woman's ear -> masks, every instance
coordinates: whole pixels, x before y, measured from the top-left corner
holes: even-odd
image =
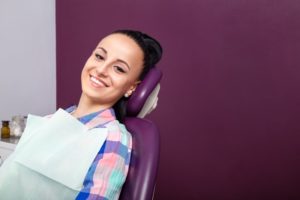
[[[139,83],[140,85],[141,81],[137,81],[131,86],[130,86],[129,90],[123,95],[127,98],[132,95],[132,94],[136,89]]]

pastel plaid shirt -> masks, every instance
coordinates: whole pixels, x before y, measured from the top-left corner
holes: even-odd
[[[90,128],[103,127],[108,128],[108,135],[106,140],[95,158],[86,175],[83,185],[83,187],[76,198],[76,200],[113,200],[118,199],[122,188],[122,186],[125,181],[128,171],[132,145],[132,139],[130,133],[127,132],[124,126],[117,121],[115,115],[113,108],[107,109],[87,115],[78,119]],[[77,107],[73,106],[65,110],[68,112],[73,112]]]

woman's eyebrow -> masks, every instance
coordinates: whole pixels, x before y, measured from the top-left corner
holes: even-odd
[[[107,51],[102,47],[97,47],[97,49],[102,49],[100,50],[104,51],[105,54],[107,54]]]
[[[130,69],[129,64],[126,62],[120,59],[117,59],[117,61],[125,64],[130,71]]]

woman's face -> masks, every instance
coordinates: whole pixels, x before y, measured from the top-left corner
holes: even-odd
[[[138,79],[143,67],[143,60],[144,56],[142,51],[133,39],[125,35],[116,33],[118,34],[112,34],[102,39],[87,61],[82,71],[81,77],[82,89],[82,95],[85,95],[88,99],[97,104],[100,104],[104,106],[111,107],[126,93],[130,95],[135,89],[138,83]]]

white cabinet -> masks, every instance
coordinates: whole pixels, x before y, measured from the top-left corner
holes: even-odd
[[[19,139],[17,138],[11,138],[7,139],[0,139],[0,166],[1,164],[14,150]]]

